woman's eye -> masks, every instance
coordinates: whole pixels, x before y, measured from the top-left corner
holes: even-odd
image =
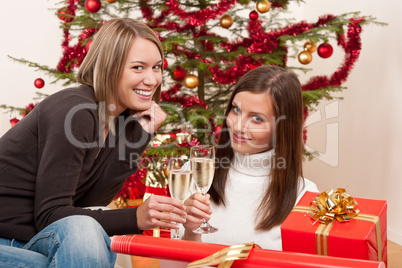
[[[162,69],[162,65],[156,65],[152,68],[154,69],[158,69],[156,70]]]
[[[253,121],[257,122],[260,123],[258,122],[263,122],[264,121],[261,117],[257,116],[253,116]]]
[[[143,70],[144,69],[143,66],[134,66],[133,69],[138,70]]]
[[[234,106],[233,109],[234,112],[237,113],[241,113],[241,111],[238,107]]]

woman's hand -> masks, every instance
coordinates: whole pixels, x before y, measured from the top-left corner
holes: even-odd
[[[144,111],[136,113],[134,116],[142,126],[144,130],[151,134],[155,132],[161,125],[163,123],[167,116],[166,114],[160,107],[156,102],[152,101],[150,108]]]
[[[188,198],[184,203],[186,207],[187,216],[186,221],[183,225],[185,229],[185,233],[182,239],[186,240],[201,241],[201,235],[193,233],[192,231],[201,225],[204,220],[205,219],[209,220],[211,217],[212,211],[210,208],[210,196],[208,193],[205,197],[199,193],[195,193]]]
[[[137,225],[140,230],[146,230],[151,229],[157,227],[164,228],[179,229],[179,224],[170,223],[170,221],[178,223],[184,223],[186,220],[186,214],[184,205],[180,202],[172,198],[163,196],[155,195],[150,195],[137,209]],[[177,215],[170,214],[172,213]]]

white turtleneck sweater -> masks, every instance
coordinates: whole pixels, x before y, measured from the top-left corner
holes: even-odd
[[[215,233],[202,235],[202,242],[232,245],[253,242],[265,249],[278,250],[282,250],[281,235],[280,226],[277,226],[268,231],[257,231],[254,229],[256,225],[256,211],[261,201],[270,179],[269,173],[272,165],[278,163],[271,163],[272,159],[273,150],[251,155],[243,155],[236,152],[229,170],[225,192],[226,198],[226,206],[218,206],[211,201],[212,216],[209,222],[212,226],[216,227],[220,230]],[[299,201],[306,191],[319,192],[315,183],[304,178],[304,188],[301,182],[296,203]]]

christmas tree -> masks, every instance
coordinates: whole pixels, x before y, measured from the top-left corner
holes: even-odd
[[[128,196],[127,188],[136,187],[134,184],[152,172],[153,180],[163,183],[166,176],[163,171],[163,159],[167,156],[175,154],[187,154],[190,146],[199,143],[215,143],[220,131],[219,127],[223,119],[223,111],[231,90],[230,86],[249,70],[261,65],[278,65],[300,73],[305,73],[309,71],[308,65],[316,54],[323,58],[331,57],[334,47],[330,44],[336,42],[336,49],[344,49],[344,60],[331,76],[313,76],[302,86],[306,117],[322,99],[333,99],[333,93],[345,89],[342,85],[346,80],[354,64],[358,59],[361,48],[360,34],[364,25],[377,22],[370,16],[361,16],[358,12],[338,15],[327,14],[319,17],[313,22],[300,21],[296,22],[289,18],[291,12],[288,8],[291,1],[302,4],[303,0],[188,0],[64,0],[54,9],[60,21],[64,36],[62,43],[62,57],[56,67],[45,66],[25,59],[12,58],[16,61],[26,64],[54,77],[54,82],[62,81],[64,86],[76,83],[75,74],[90,47],[93,37],[106,20],[116,17],[131,17],[147,23],[159,36],[165,50],[164,77],[161,107],[169,114],[168,118],[160,130],[158,135],[144,154],[145,166],[128,180],[122,194]],[[288,66],[288,58],[297,58],[299,64],[295,66]],[[25,116],[36,104],[31,104],[21,111]],[[43,85],[43,80],[37,80],[35,85],[39,88]],[[3,105],[2,108],[13,110],[18,108]]]

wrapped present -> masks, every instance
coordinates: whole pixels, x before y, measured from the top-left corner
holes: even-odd
[[[387,206],[386,201],[350,197],[343,188],[336,191],[330,189],[322,193],[306,192],[305,194],[281,226],[282,242],[283,251],[305,253],[347,258],[382,261],[387,265],[387,233],[386,212]]]
[[[136,235],[134,236],[116,236],[112,237],[111,248],[113,252],[138,256],[156,258],[163,260],[172,260],[183,263],[189,268],[212,266],[226,267],[255,268],[269,267],[273,268],[296,267],[304,268],[311,267],[331,267],[333,268],[338,267],[385,268],[384,262],[364,260],[350,259],[308,254],[277,251],[260,249],[257,245],[250,243],[231,246],[173,239],[159,238]]]

